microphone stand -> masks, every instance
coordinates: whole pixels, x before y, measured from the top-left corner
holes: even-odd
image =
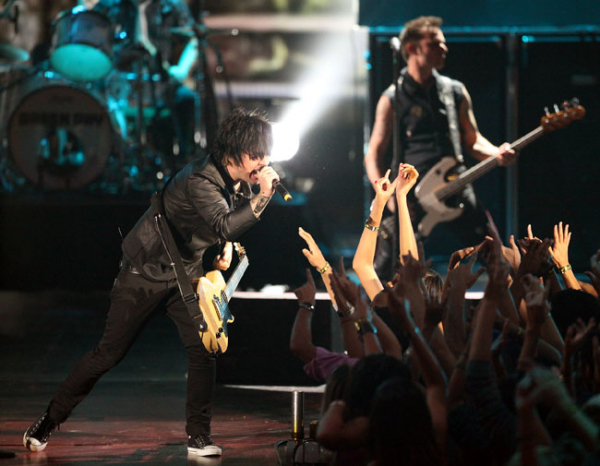
[[[398,168],[400,161],[400,92],[399,88],[400,68],[400,41],[395,37],[389,42],[393,51],[393,81],[395,85],[394,90],[393,113],[393,130],[392,134],[393,142],[393,152],[391,172],[392,174],[392,179],[396,179],[399,173]],[[399,256],[399,236],[398,205],[396,196],[394,196],[395,209],[394,218],[394,236],[392,240],[391,276],[393,276],[396,261]]]

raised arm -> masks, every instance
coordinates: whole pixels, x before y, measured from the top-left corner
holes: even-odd
[[[419,175],[414,166],[407,164],[400,164],[399,169],[399,173],[396,184],[396,196],[398,207],[399,235],[399,242],[400,260],[404,256],[410,254],[417,259],[419,259],[418,250],[407,202],[407,196],[410,191],[415,185]]]
[[[559,221],[559,224],[554,226],[554,246],[551,248],[552,260],[557,270],[562,275],[566,288],[581,289],[569,262],[568,250],[571,237],[568,224],[563,227],[563,223]]]
[[[381,353],[382,351],[379,341],[376,335],[377,330],[369,318],[366,303],[361,299],[360,290],[346,275],[340,259],[340,269],[339,273],[332,271],[331,277],[333,289],[339,303],[345,302],[353,307],[353,311],[348,316],[344,316],[342,324],[342,328],[344,340],[348,354],[352,356],[352,353],[358,353],[362,356],[375,353]]]
[[[384,176],[376,180],[374,184],[376,193],[372,208],[371,213],[365,224],[353,261],[353,268],[368,296],[372,300],[384,288],[375,271],[373,264],[376,246],[378,231],[380,225],[383,212],[386,204],[393,194],[396,187],[396,181],[390,182],[388,178],[390,173],[389,168]]]
[[[311,234],[299,227],[299,236],[307,243],[307,248],[302,249],[302,252],[312,266],[319,272],[334,307],[335,309],[336,305],[334,294],[331,285],[330,273],[331,273],[330,265],[326,260],[316,242],[313,238]]]
[[[298,309],[290,337],[290,349],[294,355],[300,359],[305,364],[315,358],[316,354],[316,348],[312,341],[311,322],[314,310],[316,289],[310,270],[306,268],[307,283],[296,289],[294,292],[298,299]]]

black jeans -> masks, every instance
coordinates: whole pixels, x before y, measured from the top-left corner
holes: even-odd
[[[144,326],[155,313],[166,310],[167,314],[175,323],[188,355],[188,369],[186,415],[186,430],[188,435],[210,434],[211,411],[215,385],[216,371],[216,357],[205,350],[181,297],[175,280],[167,282],[152,282],[128,270],[121,270],[115,280],[111,294],[111,305],[107,315],[104,333],[97,347],[86,354],[75,366],[50,403],[49,412],[50,417],[59,423],[64,422],[79,403],[85,399],[101,376],[120,362],[124,357]]]

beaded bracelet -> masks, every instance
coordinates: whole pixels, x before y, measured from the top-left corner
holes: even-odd
[[[367,222],[365,224],[365,228],[371,231],[376,232],[378,231],[380,227],[379,226],[375,226],[371,225]]]
[[[324,274],[330,267],[330,265],[327,261],[323,268],[319,269],[319,273],[322,274]]]
[[[563,274],[570,270],[572,270],[572,266],[569,264],[567,264],[567,265],[558,269],[558,272],[561,274]]]

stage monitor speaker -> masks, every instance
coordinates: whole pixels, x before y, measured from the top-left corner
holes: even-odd
[[[561,221],[568,223],[573,234],[569,250],[569,258],[574,269],[580,273],[589,269],[589,258],[600,246],[600,231],[597,210],[600,200],[599,176],[600,172],[600,58],[600,35],[581,35],[575,36],[522,36],[520,50],[519,120],[521,133],[525,133],[538,125],[546,107],[554,113],[553,103],[560,104],[563,100],[578,97],[587,111],[585,118],[565,128],[546,135],[521,153],[519,163],[519,237],[524,235],[527,224],[532,224],[534,235],[542,237],[553,237],[553,225]]]

